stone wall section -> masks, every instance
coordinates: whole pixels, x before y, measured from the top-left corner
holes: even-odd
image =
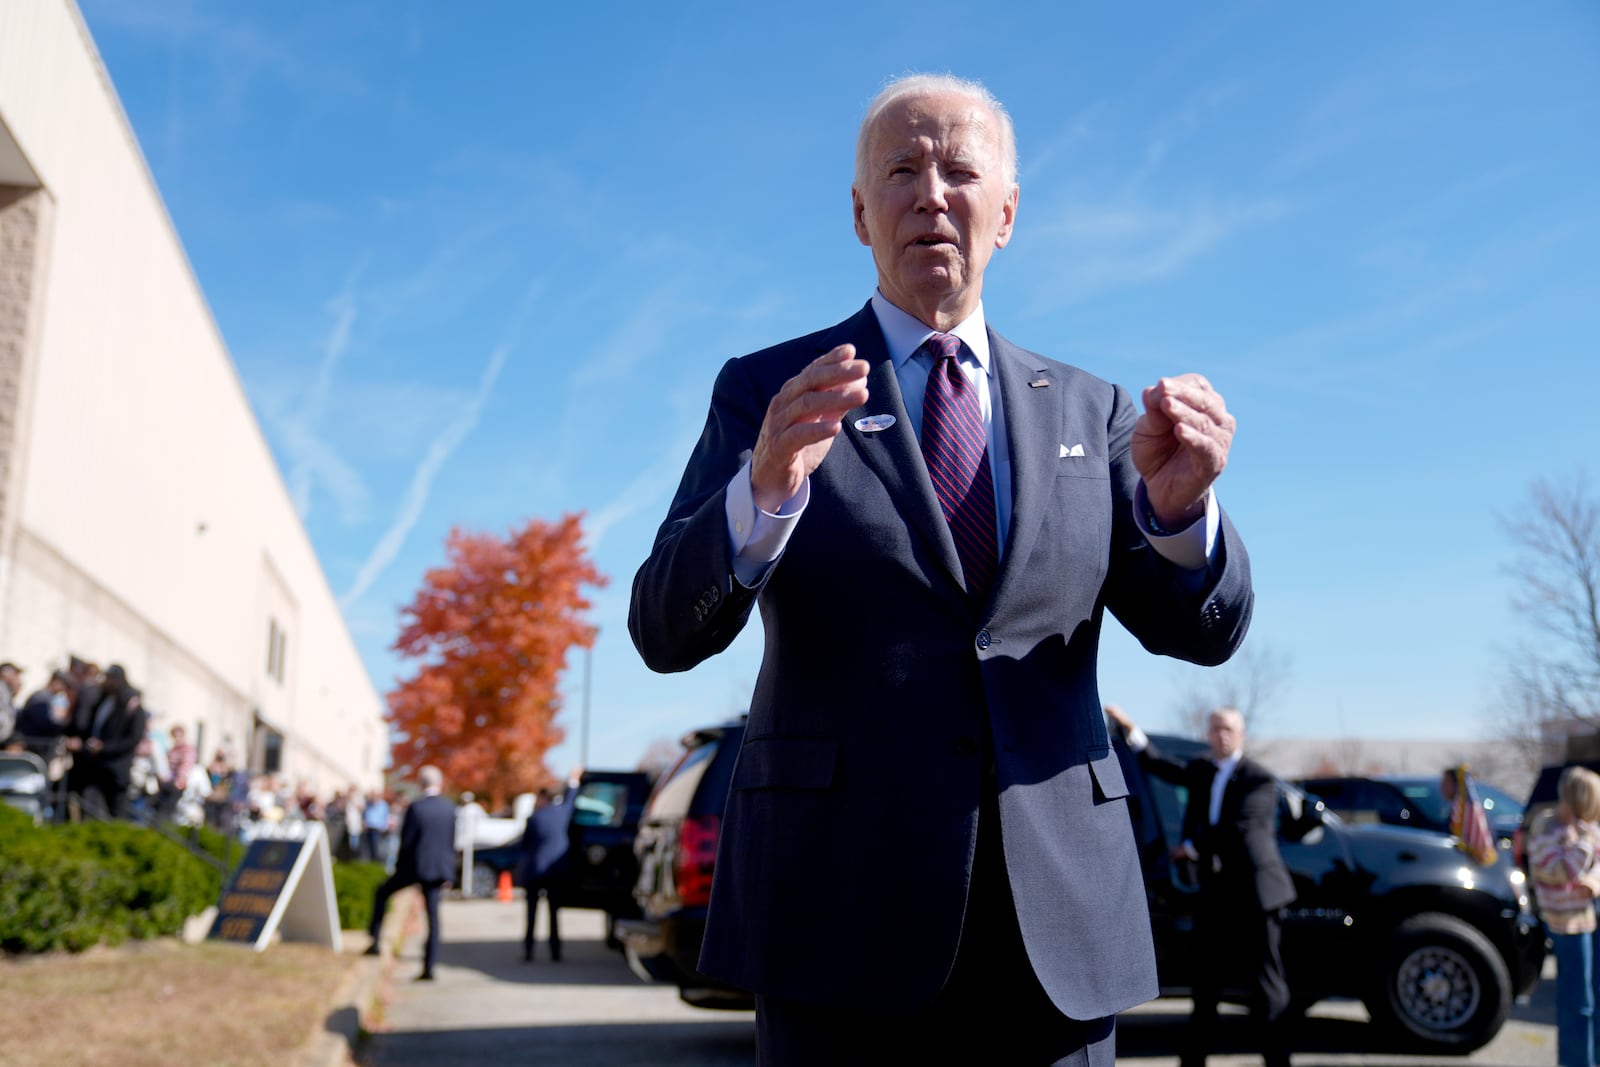
[[[41,207],[44,197],[40,190],[0,185],[0,531],[10,532],[14,528],[17,506],[16,484],[21,466],[18,451],[25,439],[21,431],[23,380],[29,348],[32,302],[37,289],[37,269],[39,260]],[[7,556],[10,537],[0,549]]]

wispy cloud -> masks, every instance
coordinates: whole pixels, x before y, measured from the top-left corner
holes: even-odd
[[[322,438],[320,429],[337,367],[349,349],[357,312],[355,286],[365,266],[362,262],[350,274],[340,292],[329,301],[328,308],[334,320],[323,341],[320,360],[297,409],[278,417],[276,427],[290,463],[287,478],[292,500],[303,521],[311,514],[316,489],[323,488],[331,494],[339,507],[342,520],[358,520],[367,503],[367,491],[358,473],[340,458],[335,449]]]
[[[219,89],[210,102],[214,106],[236,109],[239,99],[258,76],[274,80],[293,89],[353,96],[364,95],[366,88],[347,63],[317,62],[308,58],[311,51],[292,40],[282,20],[270,24],[270,30],[238,17],[233,10],[200,3],[149,3],[110,0],[92,5],[95,28],[109,27],[164,40],[188,53],[207,56],[214,65]]]
[[[655,291],[640,300],[632,312],[617,323],[604,342],[585,356],[573,373],[571,384],[576,388],[614,383],[627,377],[641,362],[654,361],[659,357],[663,345],[677,325],[694,310],[684,292],[685,285],[675,284]]]
[[[1145,146],[1143,161],[1126,182],[1127,189],[1135,189],[1141,187],[1158,172],[1175,148],[1201,130],[1239,95],[1241,86],[1237,81],[1213,86],[1191,96],[1177,112],[1160,123]]]
[[[589,552],[596,552],[605,534],[612,526],[641,512],[659,515],[665,513],[664,503],[676,489],[682,476],[684,459],[690,454],[699,433],[698,427],[670,445],[657,451],[655,461],[643,470],[608,501],[585,518],[584,530]]]
[[[481,377],[478,389],[467,406],[434,440],[414,472],[398,513],[362,565],[350,587],[340,599],[341,605],[347,608],[361,597],[395,560],[426,505],[434,480],[450,456],[476,427],[496,381],[507,359],[509,347],[503,344],[494,351]]]
[[[1072,304],[1114,289],[1149,284],[1175,276],[1197,259],[1246,229],[1275,220],[1286,214],[1287,206],[1276,198],[1216,205],[1204,203],[1183,209],[1154,209],[1139,205],[1070,210],[1054,225],[1045,224],[1030,239],[1030,243],[1044,242],[1056,267],[1035,272],[1041,302],[1054,306]]]

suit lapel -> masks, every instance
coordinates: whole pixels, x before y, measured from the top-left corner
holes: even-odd
[[[828,348],[847,342],[856,345],[857,357],[870,363],[867,403],[847,413],[842,436],[847,437],[862,460],[883,483],[891,498],[896,501],[906,525],[924,538],[945,565],[957,586],[961,587],[961,568],[954,540],[939,505],[921,453],[878,322],[869,304],[826,340]],[[888,429],[869,432],[857,428],[856,423],[864,417],[891,414],[895,421]]]
[[[1048,507],[1058,469],[1057,440],[1068,400],[1066,390],[1044,361],[1011,344],[991,329],[988,334],[1006,421],[1007,446],[1011,465],[1011,517],[1000,569],[992,596],[999,596],[1009,583],[1028,580],[1025,567]]]

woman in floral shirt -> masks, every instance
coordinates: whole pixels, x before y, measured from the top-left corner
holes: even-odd
[[[1535,896],[1554,948],[1557,966],[1558,1063],[1564,1067],[1596,1067],[1598,1049],[1595,1016],[1600,972],[1595,953],[1596,930],[1595,897],[1600,891],[1600,776],[1582,767],[1568,767],[1558,781],[1558,810],[1535,836],[1529,852]]]

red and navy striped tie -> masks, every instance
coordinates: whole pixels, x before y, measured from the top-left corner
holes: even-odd
[[[959,364],[962,341],[954,335],[934,332],[922,346],[934,359],[924,395],[921,444],[926,466],[955,541],[969,595],[978,603],[983,604],[996,575],[998,560],[997,526],[993,482],[987,450],[987,438],[976,387],[968,382]]]

